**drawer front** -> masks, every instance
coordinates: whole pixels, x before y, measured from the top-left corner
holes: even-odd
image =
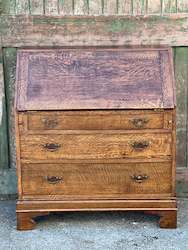
[[[100,198],[110,197],[115,198],[125,197],[130,194],[144,195],[145,194],[169,194],[172,192],[171,187],[172,175],[171,162],[164,162],[162,163],[140,163],[132,164],[134,163],[126,164],[44,164],[26,164],[22,166],[22,179],[23,195],[33,195],[37,196],[44,195],[49,195],[53,200],[56,195],[81,197]]]
[[[44,161],[70,159],[84,159],[86,160],[91,159],[95,160],[104,159],[117,159],[141,157],[144,158],[160,157],[171,156],[171,148],[172,138],[170,133],[159,133],[149,134],[151,133],[144,134],[116,133],[111,134],[105,133],[83,133],[83,134],[41,135],[21,135],[21,159],[25,160],[34,161]]]
[[[171,128],[172,112],[163,112],[139,111],[102,111],[77,111],[71,112],[69,111],[65,112],[29,112],[27,117],[29,130],[100,130],[139,129],[150,129]]]

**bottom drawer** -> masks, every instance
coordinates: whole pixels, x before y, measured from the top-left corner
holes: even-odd
[[[128,195],[132,194],[139,195],[164,194],[170,194],[172,191],[172,172],[171,163],[166,162],[160,163],[140,163],[118,164],[26,164],[22,166],[22,183],[23,197],[27,197],[34,196],[39,197],[49,196],[48,199],[52,198],[55,199],[60,196],[67,198],[124,198]]]

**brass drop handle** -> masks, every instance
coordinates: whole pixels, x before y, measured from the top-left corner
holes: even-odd
[[[43,118],[42,121],[44,124],[45,128],[49,129],[53,129],[54,128],[58,125],[58,121],[55,119]]]
[[[60,144],[54,143],[47,143],[43,145],[42,145],[44,149],[49,151],[52,152],[56,151],[62,146]]]
[[[140,129],[144,127],[149,121],[149,119],[143,118],[135,118],[129,121],[137,128],[141,128]]]
[[[141,183],[149,178],[149,176],[145,175],[134,175],[130,177],[136,182]]]
[[[45,178],[49,184],[57,184],[63,181],[63,178],[62,177],[54,176],[46,176]]]
[[[136,141],[132,143],[131,144],[132,148],[137,151],[141,151],[149,147],[150,143],[151,142],[145,141]]]

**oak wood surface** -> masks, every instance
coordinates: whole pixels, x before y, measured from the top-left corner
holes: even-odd
[[[136,112],[126,111],[71,111],[61,112],[54,111],[52,112],[29,112],[25,113],[26,118],[26,124],[23,125],[29,130],[106,130],[111,129],[109,130],[139,129],[160,129],[164,128],[171,129],[172,127],[172,115],[171,111],[162,112],[146,111],[145,112],[141,111]]]
[[[114,134],[95,133],[85,134],[84,133],[80,134],[69,134],[55,135],[57,134],[49,135],[21,135],[21,159],[29,160],[30,162],[35,161],[54,161],[66,159],[81,159],[88,159],[86,160],[95,159],[108,159],[139,158],[153,158],[170,156],[172,153],[171,148],[172,138],[170,133],[164,134],[154,134],[150,133],[144,134],[119,134],[118,132]],[[55,149],[51,149],[55,143]]]
[[[39,201],[33,199],[32,201],[26,200],[21,200],[17,202],[16,211],[19,212],[24,212],[47,211],[101,211],[120,210],[136,211],[151,210],[149,211],[156,210],[169,210],[176,211],[177,209],[176,199],[173,197],[170,199],[167,198],[163,199],[137,199],[131,198],[133,199],[115,200],[116,199],[110,200],[74,200],[70,201],[70,200],[57,201],[53,200]]]
[[[23,69],[18,63],[17,78],[17,100],[24,104],[26,108],[20,110],[17,105],[16,117],[18,154],[18,173],[19,199],[17,203],[18,223],[20,229],[31,229],[34,225],[32,213],[58,211],[141,211],[158,215],[160,219],[159,225],[163,228],[176,228],[177,212],[175,193],[176,152],[175,145],[176,138],[175,131],[176,127],[175,110],[175,93],[171,53],[168,49],[164,48],[143,50],[143,55],[138,48],[138,65],[147,63],[150,56],[155,58],[154,68],[144,68],[144,75],[141,67],[133,67],[132,62],[136,59],[130,55],[136,51],[131,49],[127,54],[131,67],[124,71],[121,70],[126,64],[123,57],[119,54],[123,63],[118,61],[118,70],[120,67],[120,75],[110,75],[114,80],[108,83],[108,68],[102,67],[102,82],[99,81],[97,68],[108,61],[105,53],[110,51],[111,65],[117,65],[113,60],[117,55],[112,53],[112,49],[105,50],[101,48],[96,49],[86,48],[86,55],[92,58],[94,52],[97,56],[97,60],[91,60],[95,65],[95,70],[80,71],[80,66],[87,62],[83,59],[82,48],[75,53],[76,49],[68,49],[62,53],[62,49],[57,53],[53,54],[50,50],[40,50],[40,54],[50,53],[41,60],[37,56],[34,52],[31,64],[27,63]],[[60,90],[65,93],[63,101],[68,93],[67,103],[69,107],[66,112],[60,107],[50,111],[53,107],[49,94],[49,83],[54,84],[57,75],[63,72],[64,76],[71,74],[70,82]],[[95,91],[78,89],[88,83],[83,81],[84,73],[92,79],[91,83],[95,85],[94,78],[99,82],[98,89],[106,82],[110,91],[102,92],[101,106],[94,106],[96,110],[87,109],[83,110],[72,110],[72,100],[77,99],[77,109],[85,109],[79,104],[84,100],[97,99],[100,104],[100,99]],[[148,102],[148,98],[144,100],[150,104],[150,110],[145,109],[138,98],[129,103],[128,110],[120,110],[123,106],[113,107],[114,97],[120,98],[120,91],[116,93],[116,88],[123,84],[126,79],[131,91],[127,92],[130,96],[136,92],[145,99],[144,93],[151,98],[152,102]],[[41,99],[49,102],[45,110],[40,111]],[[32,102],[36,101],[36,106],[32,112],[28,106],[28,100]],[[51,92],[55,100],[60,103],[57,92]],[[165,52],[166,56],[160,62],[158,54]],[[160,99],[164,105],[168,109],[162,109],[158,102]],[[28,58],[27,52],[32,50],[24,50],[22,56]],[[131,80],[130,72],[136,72],[136,76]],[[122,71],[126,76],[121,83],[121,76]],[[118,48],[118,53],[129,50]],[[154,77],[160,77],[159,82],[154,82]],[[148,90],[148,83],[151,79],[151,89]],[[132,103],[136,103],[140,110],[136,109]],[[158,107],[153,109],[153,100]],[[46,83],[43,75],[48,74]],[[99,59],[105,55],[105,61]],[[109,105],[106,109],[106,98]],[[34,60],[35,68],[31,67]],[[40,66],[38,73],[36,65]],[[51,61],[49,55],[55,59]],[[32,82],[39,84],[32,86]],[[136,83],[135,88],[130,87]],[[29,67],[32,71],[28,74]],[[160,64],[160,70],[156,69]],[[40,77],[36,77],[40,71]],[[65,76],[63,83],[67,81]],[[160,83],[160,89],[156,84]],[[73,88],[77,88],[75,94]],[[37,95],[38,101],[34,100]],[[54,75],[53,72],[59,73]],[[95,93],[95,97],[91,94]]]
[[[43,50],[19,50],[17,59],[19,73],[17,79],[18,92],[17,107],[18,110],[39,110],[102,109],[141,109],[164,108],[172,108],[175,106],[174,89],[174,82],[172,70],[171,51],[167,48],[162,48],[146,50],[142,49],[108,48],[86,48]]]
[[[141,163],[119,164],[40,164],[24,164],[21,169],[22,173],[22,178],[23,196],[35,195],[36,196],[49,195],[49,199],[57,195],[62,195],[62,197],[77,196],[84,198],[89,196],[92,198],[126,198],[127,194],[134,194],[143,196],[149,194],[168,194],[172,193],[171,186],[171,181],[172,176],[171,163]]]

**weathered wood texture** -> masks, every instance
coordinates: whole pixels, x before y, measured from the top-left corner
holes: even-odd
[[[41,50],[34,49],[30,50],[24,49],[18,51],[18,58],[17,65],[20,70],[17,79],[17,86],[19,86],[17,102],[17,108],[19,111],[28,110],[71,110],[83,109],[87,110],[96,109],[131,109],[172,108],[176,105],[174,95],[174,81],[172,67],[172,63],[169,59],[172,51],[167,48],[160,49],[154,48],[149,49],[139,48],[135,49],[117,48],[80,48],[51,49]],[[49,67],[51,71],[47,70]]]
[[[173,17],[167,16],[125,17],[127,16],[104,16],[96,17],[86,16],[66,17],[62,18],[57,16],[28,16],[24,15],[16,16],[7,16],[0,16],[1,28],[1,38],[3,47],[40,46],[59,46],[98,45],[102,46],[129,45],[155,45],[184,46],[188,46],[188,16],[183,16],[177,15]]]
[[[6,106],[5,99],[4,82],[3,67],[3,63],[2,52],[0,48],[0,169],[9,167],[8,152],[8,143],[7,124],[7,119]]]
[[[3,49],[4,68],[5,86],[6,90],[7,108],[7,121],[8,125],[9,143],[9,148],[10,152],[9,156],[10,162],[10,167],[15,166],[15,157],[16,159],[15,150],[15,141],[14,114],[14,105],[15,85],[16,65],[16,49],[14,48],[5,48],[7,49]]]
[[[184,167],[188,165],[187,161],[187,157],[188,133],[187,128],[188,130],[188,83],[187,85],[188,79],[188,48],[184,47],[180,48],[176,48],[175,51],[175,72],[176,78],[177,100],[177,157],[178,167]]]
[[[106,15],[117,14],[138,15],[155,14],[159,15],[169,13],[177,13],[175,12],[184,13],[188,13],[188,4],[187,0],[45,0],[47,1],[39,0],[1,0],[2,4],[1,11],[6,14],[30,14],[34,15],[38,14],[55,15],[68,15],[72,13],[80,15],[88,14],[93,15],[98,15],[102,14]]]

